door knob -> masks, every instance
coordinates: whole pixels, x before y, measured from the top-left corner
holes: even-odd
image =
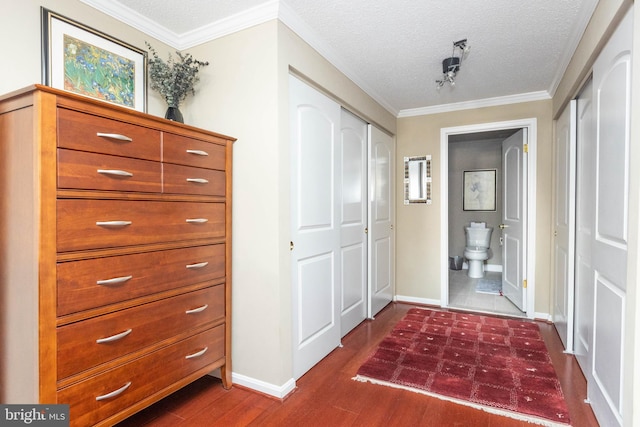
[[[505,230],[504,229],[509,227],[508,225],[504,224],[500,224],[499,227],[501,230]]]

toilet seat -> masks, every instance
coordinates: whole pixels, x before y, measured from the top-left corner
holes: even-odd
[[[487,252],[488,250],[488,248],[473,247],[465,247],[465,252],[474,253],[480,253]]]

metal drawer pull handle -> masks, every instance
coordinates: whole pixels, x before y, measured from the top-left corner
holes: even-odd
[[[101,137],[113,139],[121,141],[126,141],[130,142],[134,140],[133,139],[124,135],[119,134],[105,133],[98,132],[96,136]]]
[[[125,391],[125,390],[133,383],[129,382],[119,389],[104,395],[96,397],[96,401],[99,401],[108,399],[117,396]]]
[[[119,176],[124,177],[132,177],[133,175],[132,173],[122,170],[115,170],[99,169],[98,168],[97,173],[107,175]]]
[[[187,149],[186,151],[187,153],[202,156],[208,156],[208,154],[206,151],[200,150],[195,150]]]
[[[185,359],[190,359],[199,357],[203,355],[208,349],[208,347],[205,347],[204,349],[195,353],[185,356]]]
[[[189,182],[203,184],[207,184],[209,181],[207,179],[201,178],[187,178],[186,181]]]
[[[199,313],[207,309],[208,308],[208,304],[206,304],[202,306],[194,309],[187,310],[186,309],[185,314],[190,314]]]
[[[96,224],[97,226],[106,227],[122,227],[127,226],[132,224],[132,222],[130,221],[97,221]]]
[[[98,339],[95,342],[99,344],[113,342],[119,340],[125,337],[131,333],[133,329],[129,329],[123,332],[109,337]]]
[[[188,269],[197,269],[202,268],[208,265],[208,262],[201,262],[199,263],[192,264],[186,265],[187,270]]]
[[[200,224],[209,222],[208,221],[208,219],[204,218],[194,218],[192,219],[186,219],[186,222],[189,223]]]
[[[125,276],[108,279],[101,280],[97,280],[96,283],[98,285],[111,285],[123,283],[129,280],[134,276],[130,275],[129,276]]]

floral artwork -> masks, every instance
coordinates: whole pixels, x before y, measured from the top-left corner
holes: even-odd
[[[45,8],[41,6],[42,24],[42,81],[45,85],[146,113],[146,91],[147,53],[143,50]]]
[[[64,89],[129,107],[134,107],[135,93],[134,77],[135,73],[135,62],[123,57],[65,34],[64,39]]]

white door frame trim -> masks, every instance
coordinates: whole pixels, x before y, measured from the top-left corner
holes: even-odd
[[[524,277],[527,281],[527,299],[526,314],[527,318],[549,317],[549,313],[535,315],[535,286],[536,226],[536,185],[537,121],[536,117],[517,120],[469,125],[456,127],[442,128],[440,133],[441,139],[440,149],[441,181],[440,193],[441,199],[441,230],[440,234],[441,250],[441,307],[446,308],[449,304],[448,258],[449,254],[448,229],[448,139],[450,135],[482,132],[506,129],[528,128],[528,174],[527,178],[528,188],[527,208],[528,212],[527,223],[527,257],[525,261],[525,268]]]

